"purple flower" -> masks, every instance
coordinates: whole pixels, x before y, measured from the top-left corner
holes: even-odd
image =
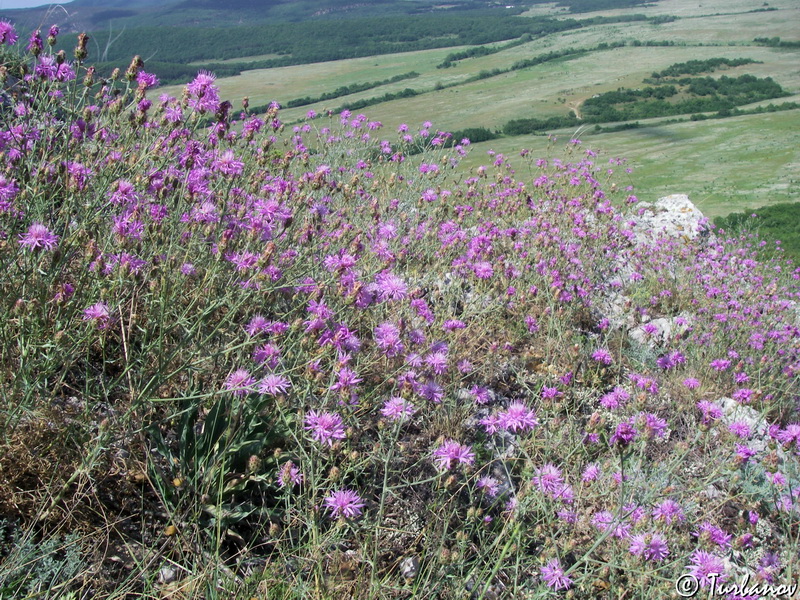
[[[19,187],[14,179],[8,179],[4,176],[0,174],[0,214],[8,211],[11,207],[11,202],[18,193],[19,191]]]
[[[624,539],[630,536],[629,532],[630,526],[627,524],[619,522],[615,523],[615,516],[609,511],[601,511],[594,514],[591,521],[594,526],[600,531],[604,532],[613,526],[611,533],[612,536],[619,539]]]
[[[596,480],[600,474],[600,468],[594,463],[589,463],[585,468],[582,475],[582,482],[588,482]]]
[[[348,489],[344,489],[333,492],[324,499],[325,505],[331,512],[331,516],[338,519],[347,518],[355,518],[362,514],[362,509],[365,505],[361,497],[354,491]]]
[[[660,356],[657,360],[656,363],[658,367],[665,370],[669,369],[673,367],[677,364],[674,359],[674,354],[681,354],[679,353],[671,353]]]
[[[449,470],[454,464],[459,464],[470,465],[474,463],[475,455],[470,446],[460,444],[453,440],[446,440],[433,452],[433,456],[437,464],[437,468],[442,471]]]
[[[287,461],[280,469],[277,480],[279,487],[290,487],[302,483],[304,476],[298,467],[291,461]]]
[[[667,427],[667,422],[659,417],[651,413],[640,413],[639,418],[641,425],[644,429],[645,433],[648,438],[657,437],[663,437]]]
[[[510,404],[506,410],[499,412],[497,417],[499,426],[503,428],[514,432],[521,431],[530,430],[539,425],[535,412],[527,407],[524,403],[518,401]]]
[[[244,369],[238,369],[229,375],[224,384],[225,388],[237,396],[244,396],[251,392],[256,380],[250,374],[248,370]]]
[[[285,394],[291,386],[291,382],[286,376],[274,374],[269,374],[262,379],[259,384],[258,391],[261,394],[267,394],[272,396],[276,396],[280,394]]]
[[[214,84],[215,80],[215,76],[211,73],[206,71],[200,71],[192,82],[189,83],[186,88],[189,96],[188,105],[193,109],[199,112],[211,112],[215,111],[219,108],[220,102],[217,88]]]
[[[280,361],[280,356],[281,352],[279,347],[271,343],[266,343],[256,348],[253,352],[253,360],[258,364],[262,364],[266,363],[269,369],[274,370],[278,365]]]
[[[554,558],[549,561],[546,565],[540,568],[541,577],[548,587],[558,590],[565,590],[570,588],[573,582],[572,579],[567,576],[558,559]]]
[[[605,365],[609,365],[613,363],[613,357],[610,352],[606,349],[597,349],[592,355],[592,359],[600,363]]]
[[[358,377],[358,373],[347,367],[342,367],[338,373],[338,379],[336,383],[330,387],[330,391],[334,392],[339,391],[345,392],[356,386],[362,379]]]
[[[606,394],[600,398],[600,403],[603,407],[611,410],[615,409],[624,404],[630,399],[630,394],[625,389],[620,386],[615,386],[612,392]]]
[[[661,521],[669,525],[674,521],[684,521],[685,517],[682,509],[678,503],[671,499],[666,499],[653,509],[652,514],[654,520]]]
[[[697,401],[696,407],[703,413],[702,422],[703,424],[707,425],[716,420],[720,419],[722,415],[722,409],[717,405],[712,402],[705,400]]]
[[[757,454],[755,450],[749,447],[742,444],[735,444],[736,454],[743,464],[744,463],[748,462],[750,458],[751,458]]]
[[[377,275],[375,279],[375,288],[381,302],[401,300],[406,297],[408,290],[407,285],[403,279],[390,272],[384,272]]]
[[[637,436],[638,432],[630,421],[624,421],[619,423],[614,433],[610,439],[610,446],[618,445],[623,448],[628,446]]]
[[[404,351],[404,345],[400,338],[400,329],[394,324],[390,322],[385,322],[375,327],[373,335],[375,341],[378,346],[384,353],[388,357],[395,357]]]
[[[425,357],[425,362],[435,374],[442,374],[446,372],[448,368],[448,360],[446,352],[432,352]]]
[[[480,279],[487,279],[491,278],[494,273],[492,264],[487,261],[480,261],[475,263],[472,267],[476,277]]]
[[[683,385],[689,389],[695,389],[699,387],[700,385],[700,381],[695,378],[687,378],[683,380]]]
[[[735,435],[741,439],[748,439],[752,434],[750,426],[745,422],[740,421],[736,421],[729,425],[729,430]]]
[[[383,416],[392,421],[404,422],[416,413],[416,409],[414,405],[401,397],[392,397],[384,403],[384,405],[380,412]]]
[[[489,389],[480,386],[474,385],[468,392],[474,397],[477,404],[485,404],[491,401],[491,397]]]
[[[564,485],[564,481],[560,470],[553,463],[547,463],[541,467],[537,468],[534,476],[532,479],[533,484],[540,490],[551,496],[560,490]]]
[[[83,321],[95,321],[98,329],[106,329],[111,322],[111,318],[109,308],[107,304],[103,302],[99,302],[87,308],[83,312]]]
[[[549,399],[553,399],[559,397],[560,393],[557,387],[553,387],[543,386],[541,393],[542,398]]]
[[[701,538],[706,538],[713,543],[725,549],[729,548],[731,544],[732,535],[728,534],[722,529],[714,525],[710,521],[706,521],[701,523],[697,531],[692,534],[695,536]]]
[[[790,423],[785,428],[778,431],[777,436],[777,441],[787,447],[794,443],[796,447],[800,448],[800,423]]]
[[[20,234],[19,242],[20,246],[29,250],[33,250],[41,248],[48,251],[52,251],[56,247],[59,236],[55,235],[45,226],[39,223],[34,223],[29,228],[26,234]]]
[[[445,331],[453,331],[459,329],[465,329],[466,325],[463,321],[456,319],[449,319],[445,321],[442,327]]]
[[[137,75],[136,80],[140,88],[147,89],[158,86],[159,81],[156,75],[144,71],[140,71]]]
[[[715,359],[709,364],[712,368],[718,371],[723,371],[729,368],[731,364],[731,361],[726,359]]]
[[[487,495],[491,497],[495,497],[498,493],[499,489],[499,481],[493,477],[489,476],[482,476],[478,481],[476,485],[477,489],[482,489]]]
[[[26,51],[33,53],[34,55],[38,55],[44,48],[40,30],[36,30],[30,36],[28,45],[26,47]]]
[[[334,439],[344,439],[346,436],[341,416],[336,413],[327,412],[319,413],[310,409],[305,418],[305,430],[310,431],[313,439],[322,444],[327,444],[332,447]]]
[[[418,386],[418,390],[419,395],[428,400],[437,404],[441,402],[444,397],[444,389],[434,379],[427,379],[424,383]]]
[[[18,40],[18,36],[12,24],[6,20],[0,20],[0,44],[5,44],[9,46],[14,45]]]
[[[729,578],[725,572],[725,566],[723,560],[719,557],[708,552],[697,549],[692,556],[692,564],[688,566],[689,574],[695,577],[698,581],[701,588],[717,583],[726,581]]]
[[[660,534],[656,533],[650,534],[638,534],[631,537],[630,542],[629,551],[636,556],[642,556],[647,560],[654,562],[659,562],[663,560],[668,556],[669,552],[666,542]]]

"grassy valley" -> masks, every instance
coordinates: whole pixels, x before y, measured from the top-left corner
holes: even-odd
[[[789,38],[799,13],[792,3],[771,2],[769,11],[754,11],[749,3],[707,3],[702,7],[679,1],[638,7],[635,12],[651,19],[677,17],[656,22],[644,20],[589,25],[524,41],[419,51],[280,68],[247,70],[238,76],[218,80],[223,95],[235,103],[246,95],[255,107],[275,101],[285,105],[299,98],[312,98],[343,86],[384,80],[413,72],[419,76],[283,111],[287,123],[300,120],[309,109],[320,113],[354,106],[392,128],[404,123],[414,124],[422,113],[440,129],[452,131],[479,126],[500,135],[510,120],[567,118],[595,97],[622,89],[641,89],[654,73],[699,58],[746,59],[751,63],[699,73],[697,77],[769,77],[784,90],[786,96],[739,107],[745,112],[770,104],[790,106],[800,101],[800,72],[796,70],[797,50],[763,46],[752,40],[769,32]],[[748,206],[796,200],[799,158],[794,130],[799,111],[736,116],[729,120],[691,121],[700,111],[687,111],[669,118],[634,118],[639,129],[601,134],[593,124],[580,121],[538,132],[569,138],[578,133],[585,143],[625,156],[636,171],[637,187],[651,198],[670,190],[686,192],[713,217]],[[547,148],[548,141],[526,135],[507,137],[476,145],[467,163],[479,165],[490,148],[506,154],[520,147]],[[531,9],[526,15],[553,18],[577,18],[549,4]],[[631,13],[615,10],[577,15],[578,20],[627,17]],[[414,96],[385,101],[380,98],[403,94],[404,90],[414,90]],[[458,54],[472,56],[451,61],[448,69],[440,65]],[[541,63],[520,69],[513,66],[537,60]]]

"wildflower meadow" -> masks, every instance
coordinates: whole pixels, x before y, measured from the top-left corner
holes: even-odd
[[[798,580],[800,541],[800,269],[776,251],[767,260],[755,233],[733,237],[707,223],[677,236],[637,230],[646,196],[624,159],[599,156],[578,140],[553,142],[550,156],[491,154],[472,172],[458,166],[471,145],[422,120],[390,131],[363,114],[308,114],[301,122],[283,123],[279,105],[250,113],[247,101],[221,99],[212,72],[199,72],[178,98],[158,93],[158,79],[137,56],[127,69],[101,74],[88,63],[87,35],[78,37],[73,55],[54,51],[59,27],[25,36],[3,21],[0,116],[0,598],[199,598],[332,599],[669,598],[746,582],[752,593],[732,586],[726,597],[772,597]]]

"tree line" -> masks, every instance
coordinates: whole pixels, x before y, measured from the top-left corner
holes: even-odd
[[[419,72],[412,71],[407,73],[400,74],[390,78],[380,81],[357,83],[341,86],[330,92],[327,92],[315,97],[308,96],[287,101],[283,106],[286,108],[294,108],[332,99],[364,91],[385,85],[419,77]]]
[[[675,81],[675,85],[667,85],[655,87],[647,87],[635,90],[621,88],[615,91],[607,92],[588,99],[583,104],[581,110],[584,121],[590,123],[604,123],[685,114],[731,110],[737,106],[790,95],[779,84],[770,78],[758,78],[752,75],[743,75],[738,77],[723,76],[717,79],[709,77],[695,78],[685,78]],[[666,100],[680,93],[691,97],[672,102]]]
[[[750,58],[738,58],[734,59],[722,58],[713,58],[705,60],[691,60],[686,62],[674,64],[663,70],[652,74],[651,78],[657,80],[666,77],[678,77],[682,75],[697,75],[701,73],[709,73],[713,72],[721,66],[734,67],[749,64],[760,64],[760,62]]]

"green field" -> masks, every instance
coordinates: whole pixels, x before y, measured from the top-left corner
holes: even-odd
[[[756,206],[795,201],[800,197],[800,148],[797,143],[800,129],[800,109],[778,113],[740,116],[721,120],[675,123],[607,134],[591,134],[591,127],[578,135],[584,148],[599,152],[598,160],[604,162],[613,157],[627,158],[631,169],[630,181],[638,198],[643,201],[653,201],[667,194],[686,193],[710,218]],[[490,163],[489,150],[505,154],[520,171],[526,163],[518,155],[521,148],[530,149],[532,156],[558,155],[575,132],[561,131],[554,145],[544,136],[523,136],[501,139],[474,145],[464,164],[473,167]]]
[[[383,80],[414,70],[420,77],[380,86],[358,93],[283,111],[282,119],[289,124],[302,119],[308,110],[336,110],[345,104],[411,88],[418,96],[384,102],[359,110],[393,130],[402,122],[414,126],[428,119],[439,129],[452,131],[476,126],[498,131],[511,119],[565,116],[573,109],[580,117],[580,106],[588,97],[622,87],[637,88],[649,74],[679,62],[712,57],[753,59],[759,63],[718,70],[713,76],[749,74],[772,78],[793,95],[774,103],[800,100],[799,51],[753,45],[753,38],[779,36],[790,41],[796,39],[796,26],[800,21],[800,6],[789,0],[768,3],[774,10],[755,12],[753,2],[716,0],[699,3],[686,0],[665,0],[630,11],[650,17],[669,15],[677,17],[673,22],[655,24],[645,21],[594,25],[547,36],[485,56],[465,59],[446,69],[435,68],[447,55],[470,47],[436,49],[244,72],[239,76],[219,79],[221,94],[236,104],[247,95],[252,106],[318,95],[344,85]],[[593,125],[579,134],[586,144],[609,155],[627,157],[634,168],[633,181],[643,197],[653,198],[666,193],[687,193],[711,216],[721,215],[744,207],[798,200],[800,110],[695,122],[663,123],[665,119],[655,119],[656,126],[592,136]],[[467,163],[477,166],[488,148],[512,155],[524,146],[539,154],[547,151],[547,139],[526,136],[502,138],[476,146]],[[470,82],[477,73],[508,69],[514,62],[568,49],[588,52]],[[528,13],[557,17],[565,12],[554,5],[540,5]],[[625,15],[622,10],[583,14],[581,18]],[[598,44],[627,43],[624,47],[597,49]],[[674,46],[645,46],[647,42],[673,42]],[[178,86],[164,90],[178,95]],[[560,136],[571,136],[572,131],[560,131]],[[631,45],[635,39],[644,45]]]

